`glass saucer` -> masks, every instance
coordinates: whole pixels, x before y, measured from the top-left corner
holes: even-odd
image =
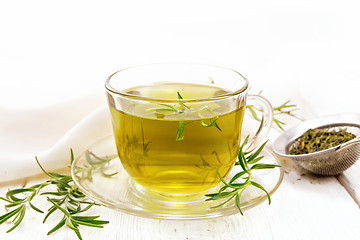
[[[217,208],[212,208],[220,203],[224,200],[210,201],[205,201],[205,193],[215,193],[220,188],[222,184],[192,199],[188,199],[177,201],[167,201],[157,197],[155,198],[150,194],[142,189],[142,187],[133,182],[122,166],[117,156],[115,144],[112,135],[102,139],[91,146],[76,159],[74,161],[71,168],[71,173],[75,183],[80,190],[87,196],[101,205],[130,214],[143,217],[162,219],[180,219],[184,220],[197,219],[206,219],[224,216],[228,216],[239,212],[233,200],[227,203],[227,204]],[[254,170],[252,174],[253,180],[259,183],[268,191],[270,195],[274,193],[280,185],[282,181],[284,173],[283,168],[273,168],[275,169],[258,170]],[[241,197],[241,209],[244,211],[252,208],[267,200],[266,194],[262,191],[250,185],[243,193]],[[281,165],[280,161],[267,149],[264,149],[262,153],[263,156],[262,163],[278,164]],[[230,178],[236,173],[240,171],[240,167],[235,166],[229,174],[226,179]]]

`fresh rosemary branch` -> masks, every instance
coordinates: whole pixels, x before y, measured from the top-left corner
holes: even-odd
[[[24,218],[28,205],[37,212],[44,213],[44,212],[32,204],[33,197],[46,195],[48,200],[52,205],[47,211],[47,213],[44,218],[43,223],[47,220],[50,215],[58,210],[62,212],[64,215],[60,222],[48,232],[48,235],[59,229],[65,225],[70,229],[74,231],[79,239],[82,239],[78,226],[83,225],[91,227],[103,228],[103,225],[110,222],[96,219],[100,216],[78,216],[77,214],[83,213],[90,209],[93,205],[97,205],[95,202],[87,201],[86,197],[75,185],[71,176],[57,173],[49,173],[43,168],[36,157],[35,158],[37,163],[41,169],[50,179],[41,184],[37,184],[27,188],[25,188],[10,190],[6,193],[6,197],[0,197],[0,199],[7,202],[6,208],[8,209],[16,207],[15,209],[1,216],[0,217],[0,224],[1,224],[13,218],[14,225],[6,232],[11,232],[17,227],[18,227]],[[89,163],[92,166],[87,170],[99,167],[103,167],[104,160],[95,161],[90,159]],[[43,191],[44,188],[50,186],[56,186],[56,191]],[[71,164],[74,160],[74,155],[71,149]]]
[[[288,104],[290,103],[290,99],[279,106],[273,108],[274,114],[275,115],[280,115],[285,114],[287,115],[296,117],[293,113],[293,111],[297,110],[296,105],[294,104]],[[257,112],[262,112],[262,110],[255,107],[256,106],[251,105],[247,105],[246,108],[250,110],[252,117],[257,120],[260,121],[259,116],[258,118]],[[283,131],[285,131],[284,130],[283,126],[287,124],[286,123],[281,121],[278,119],[274,117],[273,120],[276,125]]]
[[[231,178],[229,182],[226,182],[220,174],[216,168],[217,172],[220,179],[224,186],[220,188],[218,192],[204,195],[207,197],[206,201],[211,201],[223,199],[224,201],[220,204],[213,207],[214,208],[221,207],[235,198],[235,204],[241,214],[243,215],[241,208],[241,196],[247,187],[251,185],[255,187],[260,189],[266,193],[268,200],[269,204],[271,203],[271,199],[269,194],[265,188],[258,183],[252,180],[252,171],[259,169],[272,169],[276,167],[282,167],[279,165],[271,164],[257,163],[264,157],[259,155],[263,149],[267,142],[261,145],[258,149],[248,152],[244,152],[244,147],[247,143],[249,137],[247,137],[240,148],[237,163],[236,161],[235,165],[240,165],[243,171],[237,173]],[[240,178],[244,181],[239,183]]]

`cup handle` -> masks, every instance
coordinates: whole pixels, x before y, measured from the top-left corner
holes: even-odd
[[[262,113],[261,118],[256,119],[260,121],[260,125],[254,136],[249,140],[247,146],[246,144],[245,149],[248,151],[255,149],[267,136],[272,126],[273,120],[273,108],[271,104],[265,97],[258,95],[253,95],[249,94],[247,98],[247,105],[252,105],[256,107],[258,109],[260,109],[261,115]]]

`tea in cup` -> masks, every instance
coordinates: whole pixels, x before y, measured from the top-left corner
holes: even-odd
[[[208,65],[194,64],[150,64],[120,70],[109,77],[105,83],[112,120],[112,124],[117,151],[122,165],[133,181],[144,189],[151,192],[172,197],[202,194],[218,185],[220,181],[218,172],[223,178],[230,172],[237,158],[240,146],[241,134],[245,108],[248,95],[248,81],[239,73],[230,69]],[[262,108],[267,122],[271,122],[272,114],[272,107],[260,97],[254,96],[250,98]],[[271,124],[262,124],[259,131],[264,133],[269,130]]]

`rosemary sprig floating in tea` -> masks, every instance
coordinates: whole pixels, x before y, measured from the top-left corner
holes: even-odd
[[[27,205],[37,212],[45,213],[32,203],[32,201],[36,196],[41,196],[45,195],[53,197],[47,197],[47,199],[52,205],[47,211],[46,215],[44,218],[43,223],[47,220],[49,216],[57,210],[61,211],[64,215],[58,224],[48,232],[48,235],[65,226],[74,231],[79,239],[82,239],[78,226],[81,225],[99,228],[103,228],[103,225],[108,223],[110,221],[98,220],[99,216],[78,216],[77,214],[85,212],[90,209],[94,205],[98,205],[94,202],[88,201],[86,197],[74,184],[71,176],[57,173],[49,173],[43,168],[35,156],[36,161],[41,169],[50,179],[43,183],[34,185],[30,187],[10,190],[6,193],[6,197],[0,197],[0,199],[7,202],[6,209],[15,208],[15,209],[1,216],[0,217],[0,224],[1,224],[13,218],[14,225],[6,232],[11,232],[17,227],[18,227],[24,218],[27,209]],[[56,191],[43,191],[44,188],[49,186],[56,187]],[[74,160],[73,152],[71,149],[71,164]]]
[[[150,110],[153,110],[156,117],[161,119],[165,117],[165,114],[178,114],[178,118],[180,119],[184,119],[186,113],[191,113],[196,112],[196,109],[193,109],[181,102],[179,102],[179,106],[167,104],[160,103],[156,103],[164,107],[152,109]],[[175,139],[176,141],[180,141],[184,140],[185,136],[183,134],[186,125],[193,122],[194,121],[179,121],[178,129],[176,133],[176,137]],[[201,121],[201,125],[204,127],[215,127],[220,131],[222,131],[216,121],[217,121],[218,117],[217,117],[213,119],[210,119],[210,123],[206,124],[204,120]],[[183,99],[183,98],[179,91],[177,91],[177,95],[178,99]],[[208,107],[204,107],[201,109],[206,109],[206,111],[211,113],[211,111]]]
[[[235,204],[242,216],[243,214],[241,207],[241,196],[247,187],[251,185],[255,187],[260,189],[266,193],[268,200],[269,204],[271,203],[271,199],[269,194],[263,186],[256,182],[252,180],[252,171],[259,169],[272,169],[276,167],[281,167],[281,165],[257,163],[264,157],[259,155],[265,146],[266,142],[257,149],[249,152],[244,152],[244,147],[247,143],[249,137],[247,137],[241,147],[239,152],[238,159],[235,165],[240,165],[243,171],[237,173],[233,176],[229,182],[226,182],[220,174],[216,168],[217,173],[221,181],[224,185],[217,193],[207,194],[204,196],[208,197],[205,201],[224,200],[221,204],[215,206],[212,208],[217,208],[222,206],[229,202],[233,199],[235,199]],[[241,178],[242,182],[238,182]],[[228,189],[232,190],[224,191]]]
[[[295,155],[306,154],[324,150],[333,147],[337,146],[353,139],[357,136],[353,133],[347,132],[345,128],[337,130],[333,129],[333,130],[326,128],[324,129],[308,129],[303,135],[296,139],[294,143],[291,146],[289,152],[291,155]]]

